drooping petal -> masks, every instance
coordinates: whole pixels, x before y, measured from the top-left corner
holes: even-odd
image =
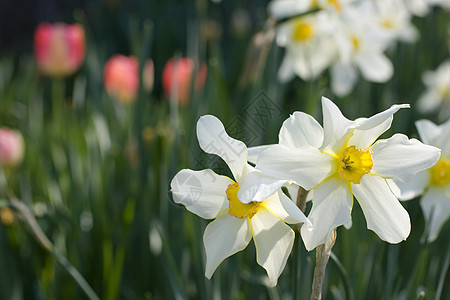
[[[285,120],[281,128],[279,135],[279,143],[286,146],[291,148],[295,148],[309,145],[317,148],[321,146],[323,139],[323,130],[319,123],[311,116],[305,113],[301,112],[294,112],[289,118]]]
[[[419,172],[412,177],[406,182],[402,182],[394,179],[395,184],[398,186],[400,193],[395,195],[401,200],[409,200],[414,198],[422,194],[428,185],[430,181],[430,173],[427,169],[423,171]]]
[[[183,169],[177,173],[171,182],[171,191],[173,196],[173,200],[177,203],[181,203],[190,211],[205,219],[211,219],[216,217],[219,212],[228,207],[228,202],[226,194],[226,190],[229,185],[234,183],[231,179],[225,176],[219,176],[210,169],[199,171],[195,171],[187,169]]]
[[[331,69],[331,80],[332,78],[331,86],[334,93],[338,96],[345,96],[349,94],[355,85],[358,79],[358,74],[355,69],[351,64],[337,63]]]
[[[391,178],[395,177],[402,181],[406,181],[418,172],[431,167],[437,162],[440,156],[440,150],[437,148],[432,146],[426,145],[415,139],[408,139],[408,137],[402,134],[396,134],[389,139],[377,141],[371,148],[372,150],[373,167],[370,173],[378,175],[385,178]]]
[[[349,223],[351,220],[351,212],[353,203],[351,194],[348,183],[345,182],[336,177],[332,177],[322,183],[313,190],[313,205],[308,217],[312,224],[312,228],[308,228],[307,226],[302,226],[301,231],[301,236],[307,250],[310,251],[319,245],[325,243],[333,230],[338,226]]]
[[[255,169],[254,171],[250,173],[245,176],[242,176],[239,182],[240,187],[237,196],[240,201],[244,203],[248,203],[253,201],[260,202],[264,200],[273,194],[289,181],[283,180],[265,174],[260,171]]]
[[[393,74],[393,66],[391,61],[382,53],[376,53],[366,52],[359,54],[356,58],[357,62],[361,72],[365,79],[372,82],[378,82],[380,83],[385,82],[391,78]]]
[[[206,264],[205,275],[209,280],[216,269],[224,259],[246,248],[252,237],[250,224],[247,218],[239,219],[229,215],[227,211],[224,211],[218,215],[217,219],[207,225],[203,238],[206,254]]]
[[[378,126],[391,118],[396,112],[402,108],[410,108],[410,104],[396,104],[398,105],[393,105],[388,109],[382,112],[378,113],[371,117],[370,118],[360,119],[357,122],[356,129],[361,130],[369,130],[377,126]]]
[[[248,148],[248,156],[247,158],[248,162],[255,164],[256,164],[258,158],[261,153],[269,147],[276,144],[268,144],[270,145],[265,145],[252,147]]]
[[[433,143],[436,139],[441,133],[441,128],[437,125],[430,121],[425,119],[421,120],[419,120],[415,122],[416,127],[418,131],[420,138],[425,144],[433,145],[437,146]]]
[[[344,117],[338,107],[330,100],[322,96],[323,123],[324,127],[324,136],[323,143],[320,149],[325,149],[334,153],[338,152],[343,146],[347,141],[353,130],[354,130],[355,122],[347,119],[348,118]]]
[[[227,134],[223,125],[219,119],[211,115],[206,115],[199,118],[197,125],[197,137],[201,148],[204,151],[211,154],[215,154],[221,157],[227,164],[230,168],[236,180],[238,181],[243,168],[247,163],[247,149],[244,143],[231,137]]]
[[[390,243],[398,243],[407,238],[410,232],[411,227],[409,215],[392,192],[391,192],[386,180],[377,176],[366,175],[362,177],[360,184],[352,184],[352,190],[362,209],[366,219],[368,229],[373,230],[381,239]]]
[[[295,77],[294,67],[293,66],[294,62],[293,58],[289,55],[285,55],[285,56],[280,67],[278,71],[278,78],[281,83],[285,83]]]
[[[349,140],[349,144],[355,146],[360,149],[365,149],[374,143],[376,139],[388,129],[390,128],[393,118],[393,114],[397,112],[400,108],[410,108],[409,104],[404,104],[400,105],[393,105],[388,109],[373,116],[369,118],[361,118],[356,120],[356,128],[353,133]]]
[[[436,138],[435,143],[434,145],[442,150],[442,157],[446,157],[449,158],[450,156],[450,118],[448,121],[441,125],[439,127],[441,131],[441,134]]]
[[[308,226],[312,226],[310,222],[299,208],[295,204],[291,199],[289,199],[281,190],[264,200],[262,206],[264,207],[277,217],[287,223],[293,224],[302,223],[307,223]]]
[[[251,219],[253,231],[253,235],[256,248],[257,260],[258,264],[262,266],[267,272],[271,286],[275,286],[279,276],[282,272],[285,266],[293,245],[294,239],[294,232],[290,227],[273,215],[266,209],[260,209],[256,215]]]
[[[450,200],[449,195],[446,195],[445,188],[441,187],[431,187],[425,194],[422,198],[420,203],[427,223],[428,233],[428,241],[431,242],[435,240],[438,236],[440,229],[449,218],[450,216]]]
[[[329,155],[321,152],[316,148],[311,147],[289,148],[282,145],[275,145],[270,147],[261,154],[257,162],[257,168],[266,174],[282,179],[292,181],[308,190],[314,187],[331,174],[336,165],[333,158]]]
[[[424,113],[434,112],[435,111],[439,108],[441,104],[441,100],[439,96],[436,92],[435,90],[426,90],[420,97],[417,102],[417,106],[418,110]]]

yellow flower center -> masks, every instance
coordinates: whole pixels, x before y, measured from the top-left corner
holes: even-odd
[[[357,150],[354,145],[346,148],[339,162],[339,168],[338,172],[339,176],[342,180],[346,180],[350,182],[358,184],[360,181],[363,175],[369,173],[373,165],[372,154],[372,150]]]
[[[384,28],[389,29],[395,28],[394,27],[394,21],[392,19],[388,18],[385,18],[381,20],[381,24]]]
[[[441,86],[439,87],[438,88],[438,93],[442,100],[443,99],[445,101],[450,101],[450,88],[446,86]]]
[[[328,2],[329,4],[334,6],[337,12],[340,12],[341,8],[340,4],[338,0],[328,0]]]
[[[242,219],[246,217],[252,218],[257,212],[262,202],[257,202],[243,203],[238,199],[237,194],[239,190],[239,186],[238,182],[233,183],[235,184],[230,184],[226,190],[227,198],[229,202],[229,214],[237,218]]]
[[[354,50],[358,50],[360,46],[360,42],[358,38],[356,36],[352,36],[351,39],[351,40],[353,47]]]
[[[305,41],[311,37],[314,33],[314,30],[312,26],[308,24],[303,21],[300,20],[295,22],[293,31],[292,35],[292,39],[295,41],[299,41],[301,42]]]
[[[450,184],[450,159],[440,159],[434,166],[430,168],[431,174],[431,184],[435,185],[442,186]]]
[[[334,6],[334,9],[338,12],[342,11],[341,10],[341,7],[339,1],[340,0],[328,0],[327,3],[324,3],[325,6]],[[318,7],[320,6],[317,0],[313,0],[311,7]]]

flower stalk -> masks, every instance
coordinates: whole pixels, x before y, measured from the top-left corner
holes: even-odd
[[[330,257],[332,248],[334,246],[336,239],[336,229],[334,229],[331,234],[327,241],[323,244],[319,245],[316,249],[316,263],[314,273],[313,283],[312,287],[311,300],[318,300],[322,299],[322,288],[325,275],[326,266]]]

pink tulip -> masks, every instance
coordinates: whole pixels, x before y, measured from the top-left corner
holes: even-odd
[[[83,28],[78,24],[69,25],[62,23],[51,24],[47,23],[40,23],[36,29],[34,37],[34,44],[35,56],[39,69],[46,75],[52,77],[63,77],[73,74],[81,65],[85,56],[85,36]]]
[[[20,132],[7,128],[3,127],[0,130],[0,164],[4,167],[13,167],[19,164],[23,160],[24,152],[24,143],[23,138]]]
[[[124,104],[133,103],[136,99],[139,87],[139,79],[138,75],[139,67],[137,58],[133,56],[128,57],[120,54],[116,54],[109,59],[105,65],[104,70],[104,82],[106,90],[111,96],[115,97]],[[154,81],[154,70],[153,61],[150,59],[145,62],[143,73],[143,86],[146,92],[152,92]]]
[[[175,60],[172,57],[166,64],[163,71],[162,80],[163,88],[167,97],[175,97],[181,105],[185,105],[189,102],[190,98],[192,79],[195,65],[193,59],[185,57]],[[194,86],[196,91],[200,90],[205,84],[207,73],[207,69],[205,64],[203,63],[197,71],[197,75],[195,79]]]
[[[138,73],[139,67],[137,58],[133,56],[128,57],[126,56],[117,54],[110,58],[105,65],[104,70],[104,82],[106,90],[110,95],[116,97],[121,102],[125,104],[132,103],[135,101],[138,92],[139,84],[139,78]]]

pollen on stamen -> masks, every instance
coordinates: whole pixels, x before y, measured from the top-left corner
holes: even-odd
[[[366,150],[356,149],[355,145],[346,148],[339,162],[339,168],[338,172],[340,179],[348,181],[354,183],[359,184],[361,179],[363,175],[369,173],[373,165],[372,155],[372,151],[370,149]]]

